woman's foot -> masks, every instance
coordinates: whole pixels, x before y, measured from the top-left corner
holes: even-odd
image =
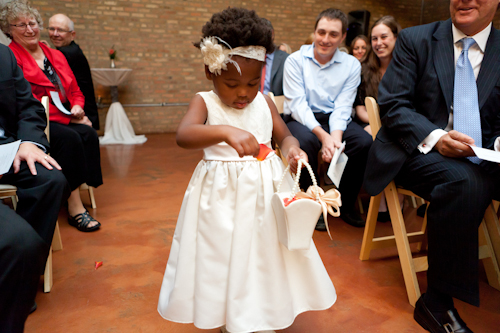
[[[69,215],[68,220],[69,224],[76,227],[79,231],[87,232],[94,231],[100,228],[101,224],[91,216],[84,206],[81,200],[79,187],[71,192],[70,196],[67,201],[68,205],[68,211]]]
[[[87,210],[85,210],[85,212],[78,214],[74,216],[69,215],[68,220],[69,224],[75,227],[80,231],[85,232],[89,232],[97,230],[100,228],[101,224],[91,216]]]

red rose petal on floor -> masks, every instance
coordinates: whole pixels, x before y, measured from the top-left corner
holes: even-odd
[[[95,265],[95,270],[96,270],[103,265],[103,262],[101,261],[97,262],[96,260]]]

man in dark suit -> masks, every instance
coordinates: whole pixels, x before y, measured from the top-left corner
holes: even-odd
[[[92,127],[97,130],[99,129],[99,119],[90,67],[86,58],[79,46],[74,41],[76,34],[74,30],[74,23],[65,14],[56,14],[49,19],[49,35],[50,39],[56,48],[64,54],[74,74],[78,84],[85,98],[85,114],[92,123]]]
[[[379,87],[379,102],[382,120],[382,126],[370,150],[364,186],[370,195],[377,195],[392,180],[431,202],[428,209],[428,289],[417,302],[414,315],[417,322],[428,331],[435,332],[471,332],[460,318],[453,305],[452,296],[474,305],[479,305],[478,277],[478,228],[486,208],[493,198],[500,198],[500,166],[492,162],[468,159],[475,154],[467,144],[475,144],[484,148],[500,150],[500,66],[500,32],[493,28],[491,23],[499,4],[499,0],[450,0],[451,19],[403,30],[398,37],[392,61]],[[478,125],[477,134],[470,130]],[[464,119],[469,123],[459,128]]]
[[[26,318],[33,305],[39,278],[43,271],[52,239],[60,205],[69,195],[69,186],[56,161],[47,155],[49,147],[44,131],[46,124],[44,107],[33,97],[30,85],[24,78],[23,73],[19,67],[13,54],[8,47],[0,44],[0,145],[21,140],[21,144],[10,169],[6,174],[0,176],[0,183],[16,185],[19,200],[16,213],[2,203],[0,205],[0,288],[2,295],[0,299],[0,330],[5,329],[10,332],[22,332]]]
[[[266,59],[265,72],[262,78],[261,88],[261,92],[268,95],[268,92],[272,92],[275,96],[279,96],[283,95],[283,73],[285,61],[289,54],[280,50],[276,47],[274,52],[266,55]],[[270,27],[273,31],[273,40],[274,38],[274,29],[270,21],[264,18],[263,17],[263,22]]]

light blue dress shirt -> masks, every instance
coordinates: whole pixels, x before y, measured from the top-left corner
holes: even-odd
[[[361,80],[361,66],[359,61],[354,57],[337,49],[329,62],[322,66],[314,57],[314,45],[305,45],[288,57],[284,67],[284,93],[285,97],[284,114],[291,114],[291,117],[311,130],[320,125],[312,113],[321,112],[331,114],[329,120],[330,132],[337,130],[345,131],[346,127],[351,121],[352,106]]]
[[[276,51],[274,51],[274,52],[270,54],[266,54],[266,72],[264,84],[264,88],[263,93],[267,95],[270,91],[271,77],[272,68],[274,57]]]

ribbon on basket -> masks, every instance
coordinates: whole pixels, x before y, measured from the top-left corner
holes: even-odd
[[[310,199],[315,200],[321,204],[326,227],[330,239],[332,239],[328,225],[327,217],[328,213],[334,217],[340,216],[340,208],[341,204],[340,193],[337,189],[331,189],[326,192],[320,187],[311,185],[306,192],[300,191],[295,194],[295,199]]]
[[[328,213],[334,217],[340,216],[341,198],[340,192],[336,189],[330,189],[325,193],[323,189],[317,185],[317,180],[310,165],[304,159],[299,159],[297,168],[297,172],[294,179],[294,185],[291,192],[291,197],[284,199],[285,206],[296,200],[303,199],[307,199],[314,200],[321,205],[327,231],[331,240],[332,238],[328,224],[327,217]],[[313,185],[309,186],[306,193],[299,189],[299,182],[302,166],[302,165],[306,166],[310,174]],[[290,167],[290,165],[288,165],[278,186],[277,191],[279,193],[281,185],[286,174]]]

